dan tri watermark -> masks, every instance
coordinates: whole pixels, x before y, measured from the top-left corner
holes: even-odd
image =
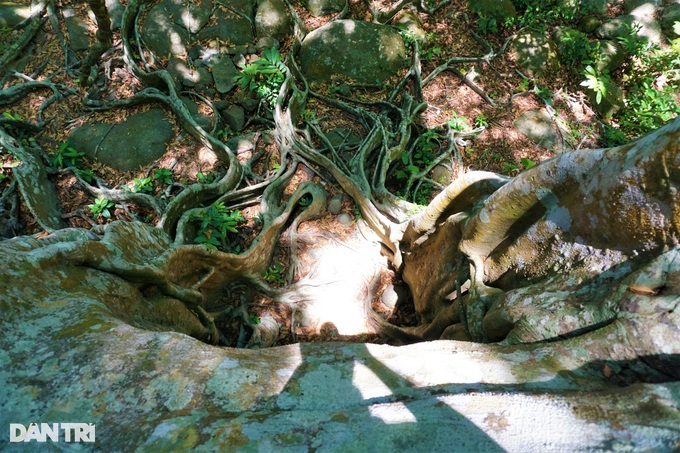
[[[86,442],[91,443],[95,442],[95,425],[91,423],[32,423],[27,426],[19,423],[10,423],[10,442],[48,442],[48,440],[52,442]]]

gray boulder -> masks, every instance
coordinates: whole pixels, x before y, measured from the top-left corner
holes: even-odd
[[[173,57],[168,61],[167,68],[168,72],[172,75],[175,80],[186,87],[193,87],[197,85],[201,85],[205,86],[213,83],[213,78],[209,70],[205,67],[200,67],[198,68],[189,66],[183,58]]]
[[[484,16],[493,18],[502,23],[506,18],[514,18],[517,14],[514,4],[509,0],[468,0],[468,8],[472,11]]]
[[[74,130],[69,137],[69,143],[76,149],[85,153],[87,157],[97,160],[118,170],[126,171],[149,165],[164,154],[168,143],[174,134],[172,124],[166,119],[165,114],[162,110],[155,108],[143,113],[135,115],[116,125],[104,124],[92,124],[83,126]]]
[[[4,27],[13,28],[29,17],[31,13],[31,7],[23,4],[2,1],[0,4],[0,27]]]
[[[674,22],[680,22],[680,3],[667,6],[663,11],[661,18],[661,26],[664,31],[669,37],[674,38],[679,37],[673,32]]]
[[[285,39],[292,31],[292,19],[287,6],[283,0],[259,0],[255,16],[255,23],[256,35],[258,38],[270,36],[280,40]]]
[[[307,9],[316,17],[326,16],[332,14],[342,11],[346,4],[348,0],[307,0],[306,5]]]
[[[181,56],[186,55],[190,40],[188,31],[183,27],[175,23],[164,6],[164,3],[160,3],[153,6],[150,10],[142,24],[141,33],[142,40],[152,51],[157,57],[162,58],[170,56]]]
[[[636,10],[640,13],[644,11],[646,15],[648,11],[652,14],[661,6],[662,0],[624,0],[623,4],[625,13],[629,14]]]
[[[590,103],[594,110],[602,117],[608,118],[612,116],[624,106],[624,98],[622,90],[616,85],[612,83],[607,83],[606,88],[606,92],[598,104],[597,99],[597,93],[593,90],[589,88],[584,88],[584,91],[588,97]]]
[[[595,65],[600,72],[606,69],[607,71],[612,72],[621,66],[625,60],[624,50],[618,42],[610,40],[601,40],[599,50],[599,59]]]
[[[223,94],[229,92],[234,88],[235,84],[233,77],[240,72],[238,70],[230,58],[225,56],[211,61],[210,69],[215,83],[215,87],[218,92]]]
[[[532,76],[543,74],[549,71],[560,64],[557,54],[557,48],[555,44],[544,32],[528,29],[518,34],[511,46],[517,62],[524,72]]]
[[[562,134],[566,135],[568,131],[562,129],[561,124],[543,109],[524,112],[512,125],[533,142],[544,148],[554,151],[563,151],[565,147],[565,143]]]
[[[608,39],[615,39],[619,37],[624,37],[629,35],[631,27],[639,26],[640,28],[637,34],[640,37],[646,38],[652,43],[660,43],[662,39],[661,25],[652,16],[642,15],[637,16],[632,14],[619,16],[602,24],[597,30],[596,34],[601,38]]]
[[[366,22],[349,20],[341,20],[332,22],[309,33],[302,43],[300,54],[301,69],[308,78],[318,81],[326,81],[337,74],[361,83],[380,83],[389,77],[394,75],[405,65],[406,51],[404,43],[399,33],[390,27]]]
[[[196,41],[204,41],[217,38],[231,46],[242,46],[250,44],[254,40],[251,21],[248,16],[244,17],[219,9],[214,13],[214,24],[205,27],[198,32],[196,36]]]
[[[72,50],[77,51],[87,50],[89,47],[89,40],[88,25],[83,20],[73,14],[72,16],[66,17],[65,21],[69,38],[69,46]]]

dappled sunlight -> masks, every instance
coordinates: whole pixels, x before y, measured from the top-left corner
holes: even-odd
[[[201,25],[200,21],[194,17],[188,10],[183,10],[181,20],[183,24],[188,30],[197,31],[200,29]]]
[[[321,242],[307,254],[307,258],[313,262],[311,273],[299,283],[298,288],[300,303],[303,307],[305,321],[303,324],[320,326],[330,322],[340,335],[357,335],[374,332],[367,317],[366,304],[370,304],[377,278],[386,267],[386,260],[380,256],[380,244],[358,237],[343,243],[333,240]]]
[[[383,397],[392,395],[392,391],[369,367],[362,363],[355,360],[353,370],[353,377],[352,381],[354,385],[359,391],[365,400],[375,398]]]
[[[379,419],[386,424],[418,423],[415,416],[403,402],[396,402],[394,403],[388,403],[373,405],[368,408],[369,412],[371,416]]]

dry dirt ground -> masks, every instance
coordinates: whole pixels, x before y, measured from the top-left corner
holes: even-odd
[[[461,64],[458,69],[465,74],[477,74],[475,81],[489,96],[498,101],[496,106],[489,104],[452,72],[443,72],[425,87],[423,95],[429,105],[422,118],[423,128],[433,128],[457,117],[464,118],[470,126],[485,125],[487,129],[463,147],[453,175],[470,170],[484,170],[513,175],[522,170],[521,157],[537,163],[553,156],[551,152],[532,143],[512,126],[513,121],[524,112],[542,107],[545,101],[533,94],[516,97],[512,103],[504,105],[511,96],[527,89],[509,53],[504,53],[492,64]],[[47,121],[43,132],[35,138],[48,154],[54,154],[75,127],[92,121],[119,121],[129,115],[159,105],[150,105],[99,112],[87,111],[82,102],[85,91],[76,84],[77,70],[67,69],[64,48],[68,33],[61,19],[58,34],[47,20],[24,54],[29,55],[21,75],[3,75],[3,88],[30,79],[51,81],[72,88],[74,92],[42,110],[38,109],[53,93],[48,89],[36,90],[20,102],[8,107],[4,111],[35,123]],[[196,182],[199,172],[206,174],[219,170],[212,155],[176,125],[175,135],[165,156],[152,167],[130,172],[120,172],[95,162],[86,162],[87,167],[111,186],[134,188],[134,179],[151,175],[155,167],[172,169],[175,186],[157,184],[154,193],[176,193],[184,185]],[[455,0],[432,16],[421,14],[420,18],[430,38],[422,64],[423,77],[452,56],[479,55],[484,51],[461,23],[465,20],[466,4],[465,0]],[[338,254],[345,250],[359,255],[347,258],[351,262],[361,256],[380,256],[372,247],[374,239],[365,239],[371,233],[361,232],[361,220],[344,227],[337,215],[328,214],[321,219],[302,225],[300,233],[313,246],[301,244],[299,252],[301,264],[296,279],[302,279],[319,266],[319,254],[313,261],[305,260],[305,250],[328,248],[325,253]],[[368,326],[348,327],[340,322],[326,323],[321,316],[307,327],[301,324],[295,325],[294,316],[284,307],[271,305],[263,298],[252,306],[251,314],[261,318],[270,314],[284,326],[278,343],[335,339],[379,341]],[[93,216],[88,207],[94,199],[80,187],[75,177],[68,171],[55,171],[50,178],[59,190],[62,211],[70,226],[87,228],[114,220],[142,219],[152,223],[157,220],[152,212],[147,212],[133,205],[117,206],[111,219]],[[589,148],[596,145],[597,133],[592,112],[576,91],[569,91],[579,83],[569,79],[569,73],[557,71],[535,82],[548,87],[554,92],[554,107],[571,122],[575,130],[573,147]],[[370,302],[377,311],[397,324],[406,325],[416,322],[411,306],[388,307],[379,301],[384,287],[400,284],[398,275],[391,271],[383,259],[375,268],[370,268],[367,275],[380,275],[376,281],[360,283],[371,290]],[[103,62],[109,99],[126,98],[143,87],[122,64],[120,36],[114,33],[114,47],[104,55]],[[277,150],[265,132],[252,125],[239,133],[243,135],[253,134],[254,149],[240,154],[243,159],[250,158],[254,152],[263,152],[255,169],[269,171],[277,162]],[[258,231],[256,219],[259,208],[255,205],[242,207],[247,222],[240,226],[241,236],[235,239],[243,251]],[[87,13],[83,2],[65,0],[54,2],[58,9],[71,9],[89,24],[93,40],[97,25]],[[12,166],[17,165],[10,154],[1,153],[0,190],[7,188],[12,180]],[[303,180],[313,179],[323,184],[331,195],[339,193],[332,181],[323,181],[311,171],[301,166],[290,189]],[[273,264],[280,263],[284,274],[288,269],[290,246],[284,233],[277,249]],[[23,234],[45,234],[22,205]],[[363,18],[368,16],[364,0],[351,0],[350,18]],[[326,20],[311,17],[298,7],[301,16],[310,28],[322,25]],[[341,212],[358,221],[354,204],[346,197]],[[493,48],[500,49],[509,34],[487,37]],[[5,32],[0,35],[0,44],[10,44],[18,37],[17,32]],[[387,91],[369,89],[365,96],[375,99],[386,96]],[[238,337],[239,324],[220,327]],[[333,273],[351,272],[350,269],[330,269],[324,278],[328,281]],[[68,62],[72,64],[83,58],[85,53],[70,54]],[[326,125],[342,124],[342,119],[332,117]],[[290,43],[282,43],[282,55]],[[363,246],[368,250],[366,255],[359,251]],[[28,5],[30,0],[19,0]]]

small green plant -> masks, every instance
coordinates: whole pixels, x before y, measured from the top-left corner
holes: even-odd
[[[413,201],[417,204],[421,206],[427,206],[431,200],[434,189],[433,185],[429,183],[425,183],[420,185],[415,192],[413,196]]]
[[[218,138],[222,140],[226,140],[227,139],[234,134],[234,133],[230,126],[229,127],[228,125],[223,128],[217,131],[215,135]]]
[[[0,174],[0,182],[1,182],[6,179],[8,178],[8,176],[4,174]]]
[[[516,28],[531,27],[540,31],[546,30],[550,26],[572,22],[584,12],[584,8],[579,7],[575,8],[568,3],[558,0],[515,0],[513,2],[517,11],[517,16],[506,19],[505,26],[518,26]]]
[[[522,165],[523,165],[525,169],[529,169],[537,165],[534,163],[531,159],[525,158],[521,158],[520,161]]]
[[[152,193],[154,190],[153,181],[151,177],[146,177],[142,178],[134,178],[134,186],[133,191],[137,193]]]
[[[83,158],[85,153],[77,150],[68,144],[68,142],[64,142],[60,144],[59,148],[53,157],[53,165],[58,168],[73,167],[82,167],[84,163]]]
[[[206,174],[201,171],[200,171],[196,174],[196,178],[199,183],[204,184],[209,184],[215,181],[215,175],[210,173]]]
[[[560,38],[561,48],[561,58],[569,67],[580,68],[586,62],[591,63],[597,59],[599,54],[600,41],[590,42],[586,34],[580,31],[568,28]]]
[[[441,56],[443,53],[442,49],[438,47],[428,47],[423,51],[422,56],[422,60],[427,61],[431,60],[436,57]]]
[[[239,210],[235,210],[231,211],[226,208],[223,202],[218,201],[212,204],[202,216],[193,219],[200,222],[198,229],[198,233],[194,241],[195,243],[205,245],[208,249],[227,251],[241,251],[239,249],[234,248],[230,235],[239,233],[235,226],[246,221]]]
[[[153,180],[161,183],[169,185],[173,183],[172,175],[174,175],[170,169],[163,168],[159,168],[154,171]]]
[[[494,18],[485,16],[482,16],[477,20],[477,24],[481,33],[485,35],[490,33],[495,34],[499,31],[497,20]]]
[[[281,264],[277,263],[269,267],[263,276],[264,280],[270,284],[279,285],[285,285],[284,268]]]
[[[250,313],[248,317],[248,324],[253,325],[257,325],[261,324],[261,318],[251,313]]]
[[[15,121],[21,121],[22,119],[20,115],[18,114],[13,114],[10,112],[5,111],[2,115],[3,115],[4,118]]]
[[[305,195],[298,201],[298,203],[302,209],[305,209],[312,204],[312,198],[309,194]]]
[[[612,83],[605,71],[599,72],[589,64],[582,72],[582,74],[586,79],[580,83],[580,85],[590,89],[596,94],[596,103],[600,104],[604,96],[606,95],[608,82]]]
[[[457,112],[454,110],[452,113],[452,118],[447,121],[448,125],[453,129],[459,131],[465,131],[470,130],[470,126],[466,119],[462,116],[458,116]]]
[[[233,80],[240,87],[254,92],[271,106],[275,103],[278,93],[285,78],[285,73],[287,69],[278,50],[274,48],[263,50],[262,57],[252,63],[248,64],[244,67],[242,72],[234,76]]]
[[[85,181],[91,184],[94,178],[94,172],[90,169],[77,169],[75,170],[78,176],[79,176]]]
[[[404,43],[407,47],[411,47],[416,41],[417,39],[416,35],[410,30],[406,29],[400,29],[399,32],[404,42]]]
[[[89,210],[97,217],[103,216],[102,217],[109,219],[111,218],[111,214],[110,210],[116,205],[111,201],[104,198],[96,198],[93,204],[88,205]]]
[[[509,162],[504,162],[503,165],[502,173],[515,173],[519,168],[517,165]]]
[[[431,128],[420,134],[411,151],[412,157],[407,150],[402,152],[402,163],[407,167],[397,172],[397,179],[406,179],[420,172],[420,167],[426,167],[430,165],[438,155],[438,151],[440,146],[439,142],[440,136]]]
[[[638,56],[649,50],[650,47],[649,38],[645,36],[642,36],[638,33],[642,30],[642,25],[638,23],[634,23],[631,25],[623,23],[625,31],[623,35],[616,38],[624,48],[626,53],[630,56]]]
[[[488,116],[483,113],[481,113],[475,117],[474,122],[475,127],[479,128],[480,127],[488,127],[489,125],[489,120]]]

